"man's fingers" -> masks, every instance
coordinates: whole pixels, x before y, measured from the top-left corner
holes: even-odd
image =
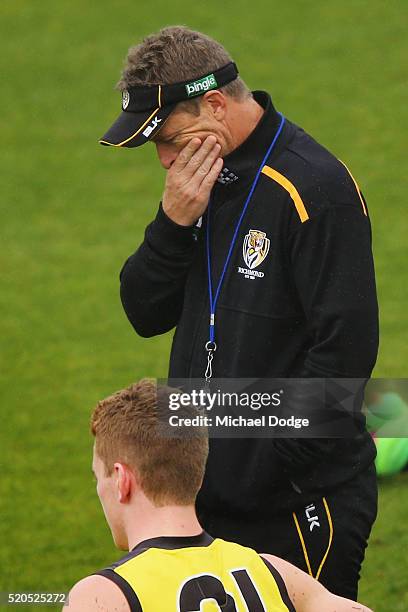
[[[210,171],[214,163],[220,155],[221,147],[218,143],[209,153],[202,163],[197,169],[192,179],[199,186],[204,178]]]
[[[163,209],[169,217],[175,222],[182,225],[190,225],[202,215],[208,204],[210,192],[223,166],[223,161],[219,156],[220,148],[214,145],[213,148],[207,156],[202,164],[192,177],[185,168],[175,173],[172,172],[174,168],[174,163],[167,174],[165,190],[163,196]]]
[[[211,152],[218,147],[219,151],[221,146],[217,144],[216,136],[210,134],[204,141],[201,146],[190,159],[186,167],[186,171],[190,173],[191,177],[203,163]],[[209,169],[212,164],[207,168]]]
[[[200,196],[209,194],[220,173],[223,166],[223,158],[217,158],[213,164],[211,169],[205,176],[201,183],[199,190]]]
[[[181,150],[174,162],[173,166],[175,170],[179,172],[179,171],[183,170],[190,160],[194,154],[201,146],[201,140],[198,138],[194,138],[189,141],[187,145]]]

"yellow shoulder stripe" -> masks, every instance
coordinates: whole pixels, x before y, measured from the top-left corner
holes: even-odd
[[[343,165],[346,169],[351,178],[352,179],[355,186],[361,202],[364,214],[367,216],[367,211],[365,206],[364,201],[361,194],[360,189],[357,183],[349,169],[345,163],[341,160],[339,160]]]
[[[289,194],[296,208],[298,214],[302,223],[308,220],[309,216],[307,212],[303,202],[295,186],[284,176],[269,166],[265,165],[261,171],[270,178],[275,181],[283,187]]]

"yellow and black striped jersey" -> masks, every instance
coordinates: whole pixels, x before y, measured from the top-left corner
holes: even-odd
[[[141,542],[124,557],[110,566],[95,573],[114,581],[123,592],[133,612],[228,612],[295,612],[282,578],[275,568],[253,550],[218,538],[214,539],[204,531],[201,535],[182,537],[158,537]]]

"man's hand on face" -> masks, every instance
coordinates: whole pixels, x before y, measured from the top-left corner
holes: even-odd
[[[180,152],[167,173],[162,206],[167,216],[177,224],[188,226],[194,224],[206,210],[211,190],[223,166],[223,161],[219,156],[221,148],[214,135],[210,135],[203,142],[198,138],[193,138]]]

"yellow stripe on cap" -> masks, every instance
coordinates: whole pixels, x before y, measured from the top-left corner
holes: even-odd
[[[299,193],[294,185],[284,176],[274,169],[266,165],[262,168],[262,173],[266,175],[270,178],[275,181],[283,187],[289,194],[296,208],[298,214],[302,223],[308,220],[309,216],[302,200]]]
[[[364,214],[367,216],[367,212],[365,204],[363,199],[361,193],[360,189],[357,183],[349,169],[345,163],[341,160],[339,160],[343,165],[346,169],[351,178],[352,179],[355,186],[361,202]]]
[[[115,144],[102,140],[98,141],[102,144],[105,144],[116,147],[120,147],[122,146],[136,137],[143,129],[154,117],[160,109],[160,107],[156,108],[153,112],[138,130],[131,136],[125,140],[120,143]]]

